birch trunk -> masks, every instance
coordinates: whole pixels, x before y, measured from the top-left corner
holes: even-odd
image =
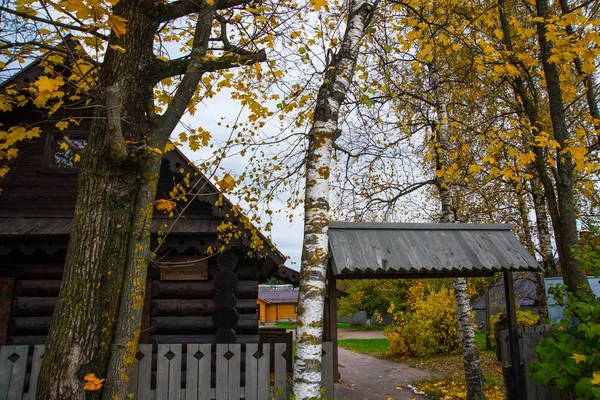
[[[334,134],[338,128],[339,110],[350,86],[359,52],[361,40],[374,12],[374,7],[363,0],[351,0],[349,8],[348,21],[339,51],[334,55],[326,67],[325,79],[319,91],[312,125],[309,136],[306,172],[304,234],[301,268],[300,291],[298,307],[298,321],[296,331],[297,350],[295,358],[293,391],[297,400],[320,398],[324,302],[328,256],[329,190],[329,180]]]
[[[483,399],[484,395],[482,367],[475,339],[474,330],[471,319],[471,309],[468,296],[466,279],[462,277],[453,278],[457,316],[463,356],[463,362],[467,387],[467,400]],[[429,68],[431,86],[433,90],[437,119],[434,131],[438,148],[436,148],[436,167],[437,185],[441,203],[441,210],[442,216],[440,222],[449,223],[455,222],[455,215],[453,210],[451,193],[445,178],[445,171],[447,163],[449,128],[445,97],[439,82],[439,77],[436,64],[432,63]]]
[[[534,205],[534,209],[536,217],[536,223],[539,245],[540,253],[542,257],[544,267],[545,275],[549,277],[554,277],[559,276],[556,265],[551,240],[551,236],[543,189],[538,178],[534,176],[531,181],[531,188]]]

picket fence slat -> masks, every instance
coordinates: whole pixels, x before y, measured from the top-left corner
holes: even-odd
[[[135,357],[129,392],[135,395],[134,399],[153,400],[238,400],[243,398],[249,400],[266,400],[272,396],[283,400],[288,399],[286,347],[286,343],[264,344],[242,344],[216,344],[216,372],[211,352],[215,345],[207,344],[188,344],[185,355],[185,371],[182,370],[183,352],[182,344],[159,344],[156,349],[156,369],[154,383],[152,368],[153,346],[149,344],[140,344]],[[29,346],[3,346],[0,350],[0,400],[32,400],[36,398],[38,381],[42,357],[45,350],[45,345],[35,345],[33,351],[29,388],[28,392],[24,394]],[[323,379],[326,397],[335,400],[335,395],[332,377],[333,348],[331,343],[323,343]],[[271,355],[273,351],[274,357],[274,384],[271,386]],[[242,387],[242,358],[245,350],[245,383]],[[211,388],[211,372],[215,374],[216,386]],[[185,384],[181,381],[185,375]]]

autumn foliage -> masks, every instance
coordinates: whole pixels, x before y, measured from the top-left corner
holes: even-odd
[[[390,343],[389,353],[393,356],[424,356],[436,354],[452,354],[460,351],[460,340],[453,289],[444,287],[436,289],[432,286],[417,281],[414,286],[409,289],[408,299],[409,309],[405,312],[398,312],[394,314],[395,323],[391,331],[387,333]]]

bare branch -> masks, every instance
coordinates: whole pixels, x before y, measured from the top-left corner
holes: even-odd
[[[74,143],[69,137],[65,135],[66,136],[61,137],[61,139],[69,148],[72,151],[76,154],[80,156],[82,152],[82,148],[81,148]]]
[[[0,50],[2,50],[17,47],[28,46],[32,46],[71,56],[73,54],[66,48],[64,48],[47,45],[43,43],[36,41],[28,41],[26,42],[18,42],[8,43],[4,45],[0,45]],[[86,55],[78,54],[78,57],[95,66],[95,67],[99,67],[101,64],[97,61]]]
[[[181,0],[172,3],[164,4],[161,11],[161,22],[166,22],[200,11],[207,4],[202,0]],[[250,0],[218,0],[216,8],[218,10],[226,9],[250,3]]]
[[[80,27],[73,25],[63,23],[43,18],[30,14],[24,12],[20,12],[6,7],[0,6],[0,11],[1,11],[15,15],[25,19],[28,19],[67,29],[86,33],[90,34],[99,38],[103,40],[108,41],[108,36],[98,32],[98,27]]]

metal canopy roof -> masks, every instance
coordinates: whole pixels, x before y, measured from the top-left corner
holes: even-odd
[[[435,277],[464,276],[484,276],[503,271],[541,271],[539,264],[527,251],[512,233],[510,224],[458,224],[414,223],[366,223],[332,222],[329,225],[329,244],[333,274],[338,278]]]

